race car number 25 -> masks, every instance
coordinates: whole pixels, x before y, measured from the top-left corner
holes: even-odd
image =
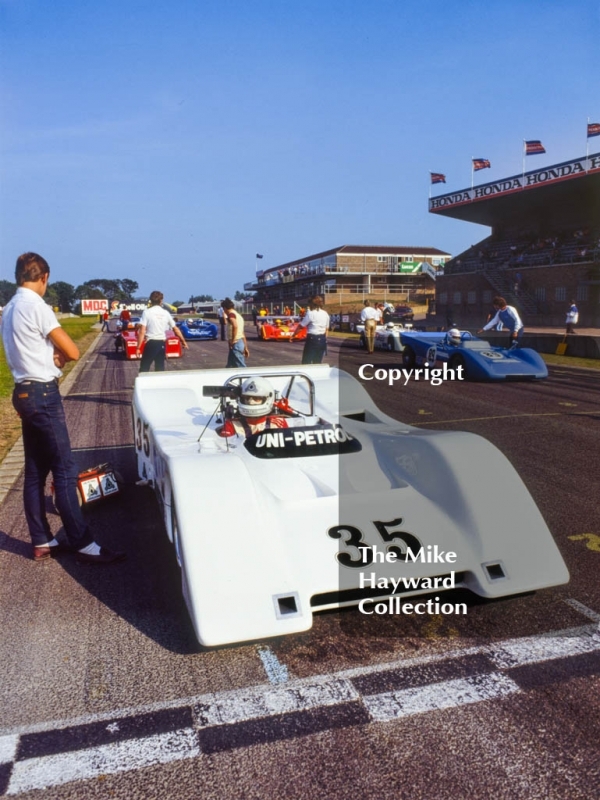
[[[338,553],[336,557],[340,565],[352,568],[363,568],[373,562],[373,546],[364,541],[362,531],[353,525],[337,525],[328,529],[327,533],[331,538],[340,540],[340,547],[354,550],[356,554],[344,550]],[[372,522],[382,540],[387,543],[396,542],[386,548],[388,553],[394,553],[398,561],[406,561],[408,547],[414,554],[423,546],[418,538],[411,533],[400,530],[391,530],[402,525],[404,518],[397,518],[390,521],[376,521]]]

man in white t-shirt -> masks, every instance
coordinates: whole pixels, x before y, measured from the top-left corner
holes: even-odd
[[[361,321],[365,327],[364,335],[368,353],[373,354],[374,350],[376,326],[380,323],[382,315],[379,309],[371,306],[370,300],[364,300],[364,307],[361,313]]]
[[[61,327],[51,308],[42,300],[47,290],[50,269],[47,262],[39,254],[28,252],[18,257],[15,272],[17,292],[4,309],[2,321],[2,336],[7,362],[15,381],[12,402],[21,419],[25,460],[25,470],[23,492],[25,514],[33,546],[32,555],[34,561],[44,561],[71,549],[76,551],[78,560],[89,563],[108,564],[125,559],[125,554],[114,552],[96,543],[82,514],[77,495],[77,469],[73,458],[58,381],[65,362],[79,359],[79,351],[75,343]],[[55,494],[55,504],[64,526],[66,545],[53,536],[46,515],[45,482],[52,471]]]
[[[319,296],[314,296],[309,305],[309,309],[299,324],[301,327],[305,327],[307,331],[302,359],[302,364],[322,364],[323,358],[327,351],[327,333],[330,323],[330,316],[323,308],[323,298]],[[295,336],[292,336],[289,341],[293,341]]]
[[[171,314],[162,307],[164,296],[160,291],[153,291],[150,296],[150,306],[143,311],[139,326],[136,351],[136,355],[140,354],[143,341],[145,345],[140,364],[140,373],[150,371],[150,367],[154,363],[156,371],[165,371],[165,342],[167,329],[173,330],[180,340],[183,347],[187,349],[188,345],[180,330],[176,325]]]

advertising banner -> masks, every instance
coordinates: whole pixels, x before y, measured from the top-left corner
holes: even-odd
[[[108,299],[81,299],[81,311],[82,315],[96,315],[100,313],[103,313],[108,310]]]

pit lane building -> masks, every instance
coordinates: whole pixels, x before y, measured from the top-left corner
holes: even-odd
[[[436,283],[436,322],[445,326],[451,321],[461,327],[480,327],[490,311],[494,295],[502,295],[520,311],[526,325],[564,325],[567,308],[574,299],[580,311],[580,324],[587,327],[600,325],[600,154],[594,154],[475,187],[430,198],[429,212],[491,227],[491,234],[445,263],[444,276],[438,276]]]
[[[417,295],[434,294],[436,274],[451,257],[449,253],[430,247],[344,245],[333,249],[311,255],[257,272],[255,280],[244,284],[244,290],[255,292],[254,303],[268,305],[291,305],[295,302],[304,306],[314,294],[323,295],[326,303],[357,302],[366,298],[384,299],[393,302],[409,302]]]

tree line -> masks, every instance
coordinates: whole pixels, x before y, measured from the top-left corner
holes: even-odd
[[[52,306],[64,313],[70,313],[78,310],[79,300],[108,298],[109,305],[115,300],[121,303],[130,303],[134,301],[134,294],[140,285],[135,281],[124,277],[124,279],[91,279],[76,287],[64,281],[59,281],[48,284],[45,300]],[[0,280],[0,306],[5,306],[15,293],[17,288],[16,284],[6,280]]]

